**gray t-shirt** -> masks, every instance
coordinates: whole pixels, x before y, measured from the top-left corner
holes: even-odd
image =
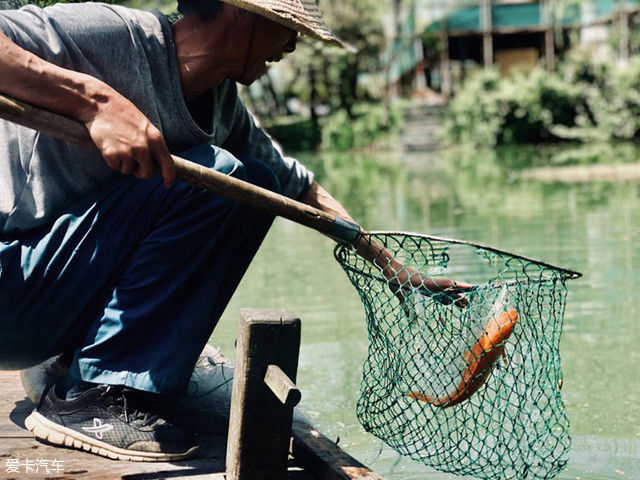
[[[97,3],[82,4],[59,4],[44,9],[28,6],[18,10],[0,11],[0,29],[17,44],[51,63],[95,76],[132,101],[163,134],[171,152],[176,153],[198,144],[207,143],[222,147],[238,157],[251,156],[262,161],[272,169],[280,181],[284,194],[293,198],[300,196],[313,182],[312,174],[294,159],[281,156],[268,136],[256,125],[238,97],[235,81],[226,80],[212,92],[212,132],[204,132],[190,115],[182,95],[171,27],[164,15]],[[0,119],[0,233],[9,236],[52,221],[64,206],[112,181],[120,175],[108,167],[100,155]]]

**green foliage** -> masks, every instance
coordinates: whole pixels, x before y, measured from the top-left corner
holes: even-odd
[[[449,105],[449,115],[445,124],[445,130],[452,143],[458,142],[485,145],[494,145],[497,141],[498,134],[503,125],[498,101],[499,89],[501,85],[501,81],[498,71],[490,70],[476,74],[467,80],[460,91]]]
[[[320,149],[326,152],[340,152],[355,149],[363,149],[379,143],[400,132],[402,121],[402,114],[400,108],[392,108],[388,116],[383,105],[359,104],[353,108],[354,118],[350,118],[345,110],[339,109],[320,120],[320,130],[316,129],[311,120],[299,116],[277,117],[273,122],[265,123],[266,130],[288,151],[300,152]]]
[[[498,72],[494,70],[480,72],[467,81],[450,105],[446,128],[448,135],[453,141],[491,146],[500,144],[519,143],[532,143],[557,140],[561,138],[553,132],[552,127],[557,125],[571,127],[575,125],[575,119],[581,104],[580,89],[564,81],[557,75],[549,73],[541,69],[536,69],[527,74],[518,72],[507,78],[501,78]]]
[[[277,117],[273,123],[265,124],[266,130],[283,146],[285,150],[298,152],[303,151],[315,151],[321,140],[320,133],[314,126],[312,120],[294,116],[292,117]]]
[[[345,110],[339,110],[322,120],[322,149],[329,151],[342,151],[366,147],[386,136],[399,133],[402,122],[402,116],[400,110],[392,107],[388,115],[383,105],[377,104],[373,105],[361,104],[354,107],[354,118],[350,118]]]
[[[564,138],[585,141],[593,141],[628,140],[637,139],[640,135],[640,58],[635,57],[626,67],[617,67],[614,63],[594,64],[583,58],[573,58],[562,70],[566,82],[574,83],[583,91],[584,109],[576,118],[574,128],[559,128],[556,133]]]
[[[345,109],[351,116],[353,105],[382,96],[382,88],[373,80],[381,70],[380,57],[385,42],[382,19],[385,9],[385,3],[374,0],[324,0],[319,3],[328,24],[337,35],[358,49],[358,55],[352,54],[344,50],[301,36],[296,53],[288,56],[273,70],[277,70],[275,77],[279,79],[279,87],[282,98],[297,97],[312,109],[328,107],[330,111]]]
[[[537,68],[527,75],[518,72],[502,79],[496,70],[480,72],[468,80],[449,106],[449,114],[446,124],[446,135],[451,142],[491,146],[514,143],[534,143],[563,140],[604,142],[614,140],[631,140],[640,137],[640,59],[636,58],[625,67],[619,67],[612,63],[594,63],[585,56],[575,55],[566,60],[557,72],[550,72]]]

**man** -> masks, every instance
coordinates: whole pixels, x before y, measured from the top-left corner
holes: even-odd
[[[183,392],[197,358],[271,224],[272,218],[213,194],[177,182],[169,150],[204,165],[298,199],[329,212],[348,218],[346,210],[314,181],[313,175],[294,159],[281,157],[267,136],[254,123],[237,96],[235,81],[247,85],[264,73],[267,63],[295,50],[298,31],[337,45],[344,45],[325,26],[314,2],[305,0],[183,0],[179,6],[185,17],[171,25],[164,15],[101,4],[56,5],[43,10],[32,6],[0,15],[0,92],[83,121],[99,150],[89,152],[28,129],[0,120],[0,324],[6,333],[0,340],[0,364],[5,368],[24,368],[61,352],[73,352],[69,374],[49,390],[25,424],[38,438],[119,459],[176,460],[192,456],[198,448],[193,437],[155,414],[149,406],[157,394]],[[383,252],[361,249],[362,255],[378,264],[385,274],[411,280],[412,274]],[[453,283],[445,280],[434,287],[448,289]],[[153,176],[156,161],[162,177]]]

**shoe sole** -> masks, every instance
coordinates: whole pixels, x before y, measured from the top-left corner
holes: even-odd
[[[38,438],[56,445],[64,446],[86,451],[108,458],[120,460],[151,462],[183,460],[192,457],[198,450],[198,446],[193,447],[186,452],[172,454],[153,452],[135,451],[119,448],[89,437],[72,429],[56,424],[39,413],[34,411],[25,420],[25,427]]]

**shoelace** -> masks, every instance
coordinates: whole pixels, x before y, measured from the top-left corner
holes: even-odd
[[[134,420],[141,420],[143,425],[148,425],[156,421],[160,416],[147,412],[143,412],[137,408],[129,405],[129,401],[127,398],[127,390],[121,387],[113,386],[107,386],[104,391],[104,395],[109,396],[117,405],[122,407],[125,422],[129,423]]]

